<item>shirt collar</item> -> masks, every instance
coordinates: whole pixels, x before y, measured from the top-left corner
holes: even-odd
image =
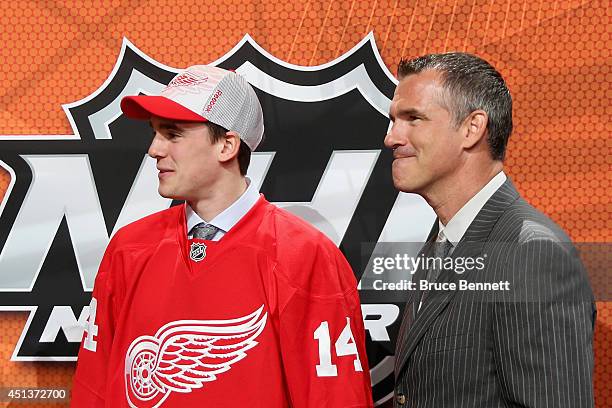
[[[187,231],[191,231],[194,226],[202,222],[214,225],[222,231],[226,233],[255,205],[259,198],[259,193],[255,185],[251,182],[250,178],[246,177],[247,188],[241,196],[227,208],[208,222],[204,220],[186,203],[185,208],[185,212],[187,223]]]
[[[461,239],[475,218],[482,208],[490,198],[503,184],[507,178],[504,172],[502,170],[495,176],[477,193],[450,219],[446,226],[439,221],[439,230],[455,247]]]

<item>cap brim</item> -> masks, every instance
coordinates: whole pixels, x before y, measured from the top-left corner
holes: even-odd
[[[141,119],[146,120],[154,116],[166,119],[178,121],[203,122],[208,122],[206,118],[163,96],[154,96],[140,95],[138,96],[128,96],[123,98],[120,105],[123,113],[128,117],[134,119]]]

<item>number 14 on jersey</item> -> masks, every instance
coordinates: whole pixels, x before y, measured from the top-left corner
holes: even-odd
[[[331,341],[328,321],[323,321],[314,332],[314,339],[318,341],[319,357],[319,364],[316,365],[317,376],[322,377],[333,377],[338,375],[337,366],[332,363],[331,348]],[[335,343],[336,357],[355,355],[354,366],[355,371],[359,372],[363,371],[356,344],[351,330],[349,317],[346,317],[346,325]]]

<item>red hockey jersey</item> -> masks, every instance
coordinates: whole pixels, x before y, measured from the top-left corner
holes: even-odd
[[[176,206],[123,227],[111,240],[96,277],[87,328],[80,349],[72,394],[72,407],[296,407],[371,407],[372,403],[363,323],[354,274],[337,247],[320,232],[305,222],[268,202],[262,196],[250,211],[219,241],[188,240],[184,206]]]

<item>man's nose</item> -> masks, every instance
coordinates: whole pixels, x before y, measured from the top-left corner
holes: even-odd
[[[154,137],[148,150],[148,155],[153,158],[163,157],[165,149],[164,150],[163,138],[156,132]]]
[[[398,131],[395,124],[391,126],[391,127],[386,135],[384,139],[384,144],[387,148],[392,149],[394,149],[403,144],[402,140],[403,139],[399,137]]]

